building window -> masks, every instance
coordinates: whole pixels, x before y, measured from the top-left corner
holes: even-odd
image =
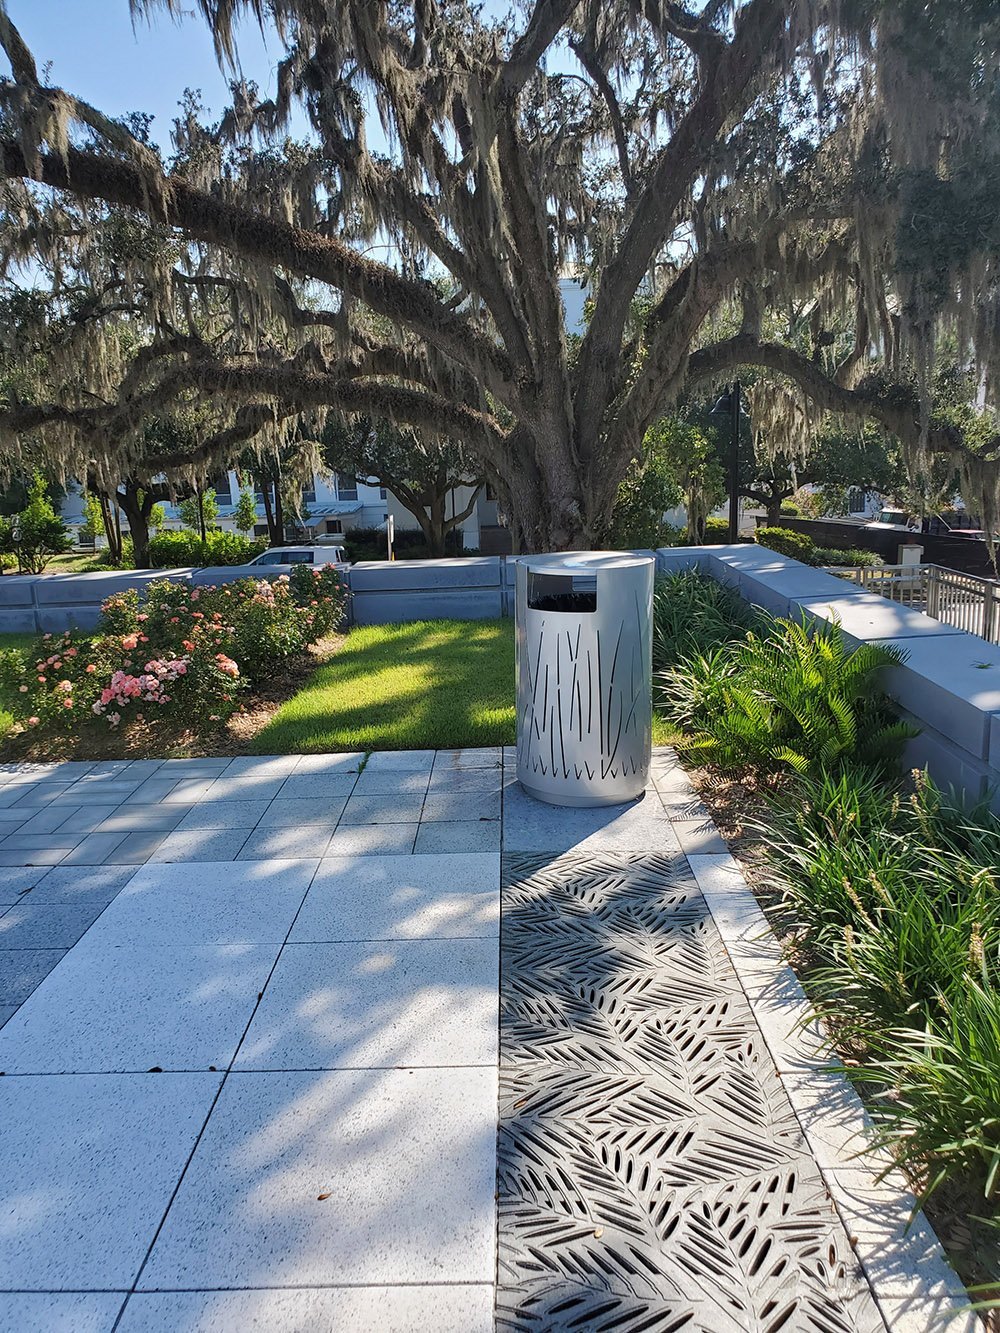
[[[387,492],[385,487],[381,486],[379,489],[379,498],[383,500],[387,499]]]
[[[232,503],[230,478],[228,474],[225,474],[220,477],[216,478],[209,482],[208,488],[214,489],[218,503],[228,505]]]
[[[255,539],[256,538],[269,536],[269,530],[266,524],[256,524],[253,530]]]
[[[343,531],[342,521],[338,520],[328,520],[326,526],[326,532],[330,534],[340,535]]]
[[[311,487],[304,489],[302,498],[304,503],[309,504],[314,504],[316,501],[316,494],[315,481]]]
[[[356,477],[343,473],[337,472],[336,477],[336,486],[338,499],[354,501],[358,500],[358,485]]]
[[[851,514],[863,513],[865,509],[865,493],[861,488],[855,487],[850,487],[848,493],[848,513]]]

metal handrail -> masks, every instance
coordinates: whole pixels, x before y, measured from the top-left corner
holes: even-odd
[[[868,567],[826,566],[828,572],[853,581],[867,590],[982,638],[991,643],[1000,643],[1000,581],[987,579],[933,564],[909,564]]]

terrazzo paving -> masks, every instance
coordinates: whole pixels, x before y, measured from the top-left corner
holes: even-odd
[[[823,1117],[845,1092],[803,1057],[787,1021],[797,1001],[768,993],[780,967],[743,895],[730,893],[733,862],[670,752],[657,752],[645,799],[625,807],[573,811],[537,804],[513,782],[513,753],[491,749],[217,760],[0,767],[0,1228],[0,1333],[241,1333],[245,1330],[426,1333],[682,1330],[692,1333],[916,1333],[954,1303],[932,1236],[918,1225],[901,1241],[900,1202],[843,1154],[854,1106],[829,1130]]]

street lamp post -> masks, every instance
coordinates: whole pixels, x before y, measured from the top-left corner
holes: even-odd
[[[730,433],[728,467],[729,541],[733,545],[739,541],[739,466],[740,462],[739,443],[741,405],[741,385],[737,379],[724,394],[720,396],[710,411],[710,416],[729,416]]]

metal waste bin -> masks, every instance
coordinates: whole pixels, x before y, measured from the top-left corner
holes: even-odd
[[[614,552],[585,552],[521,557],[516,568],[517,777],[531,796],[559,806],[590,806],[622,803],[639,797],[645,789],[651,754],[651,661],[654,558],[646,556]]]

